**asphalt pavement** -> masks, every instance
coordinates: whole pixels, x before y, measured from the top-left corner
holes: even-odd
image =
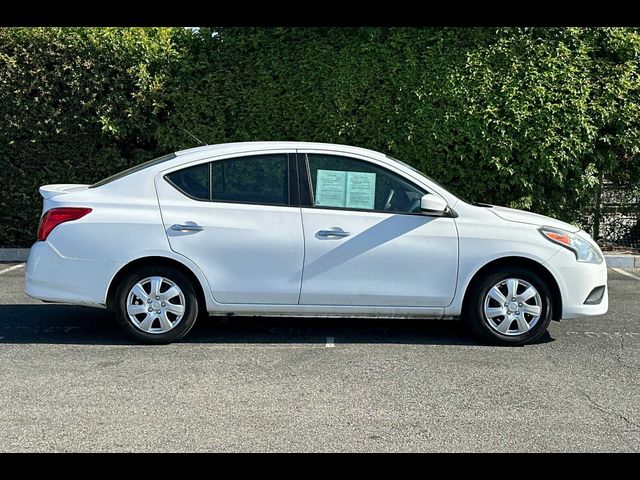
[[[182,342],[164,346],[142,346],[131,343],[104,309],[42,303],[23,294],[24,268],[0,263],[0,452],[227,452],[231,451],[276,452],[318,451],[323,452],[640,452],[640,271],[630,271],[636,278],[609,269],[610,311],[605,316],[551,323],[549,333],[538,344],[521,347],[483,346],[456,321],[439,321],[236,318],[200,322]]]

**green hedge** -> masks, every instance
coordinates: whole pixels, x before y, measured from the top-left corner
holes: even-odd
[[[36,187],[49,183],[90,183],[144,159],[197,144],[184,130],[188,130],[208,143],[256,140],[304,140],[351,144],[384,151],[419,168],[468,198],[533,210],[580,223],[592,207],[601,174],[621,182],[637,182],[640,177],[638,157],[640,125],[640,37],[636,28],[423,28],[232,28],[194,30],[178,28],[57,28],[37,29],[5,28],[0,30],[0,166],[2,178],[0,246],[28,246],[33,242],[41,203]]]

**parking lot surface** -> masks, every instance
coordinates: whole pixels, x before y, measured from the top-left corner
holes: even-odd
[[[0,452],[226,451],[519,452],[640,452],[640,271],[631,272],[636,278],[609,269],[610,309],[606,316],[551,323],[549,332],[539,344],[516,348],[485,346],[469,335],[458,321],[435,321],[237,318],[201,321],[182,342],[164,346],[134,345],[121,333],[110,314],[101,309],[42,303],[23,294],[24,268],[0,263]]]

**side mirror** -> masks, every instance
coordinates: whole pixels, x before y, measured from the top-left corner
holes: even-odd
[[[447,203],[440,197],[433,194],[426,194],[421,197],[420,207],[423,212],[428,214],[432,214],[441,215],[445,213],[447,209]]]

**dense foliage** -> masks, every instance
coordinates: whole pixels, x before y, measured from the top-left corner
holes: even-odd
[[[0,246],[28,246],[34,239],[41,202],[36,187],[49,183],[90,183],[142,160],[198,144],[185,130],[208,143],[255,140],[304,140],[351,144],[383,151],[419,168],[464,197],[536,211],[579,223],[593,206],[602,175],[618,182],[637,183],[640,178],[640,34],[633,28],[230,28],[193,30],[178,28],[55,28],[37,29],[5,28],[0,30],[0,166],[2,178]]]

